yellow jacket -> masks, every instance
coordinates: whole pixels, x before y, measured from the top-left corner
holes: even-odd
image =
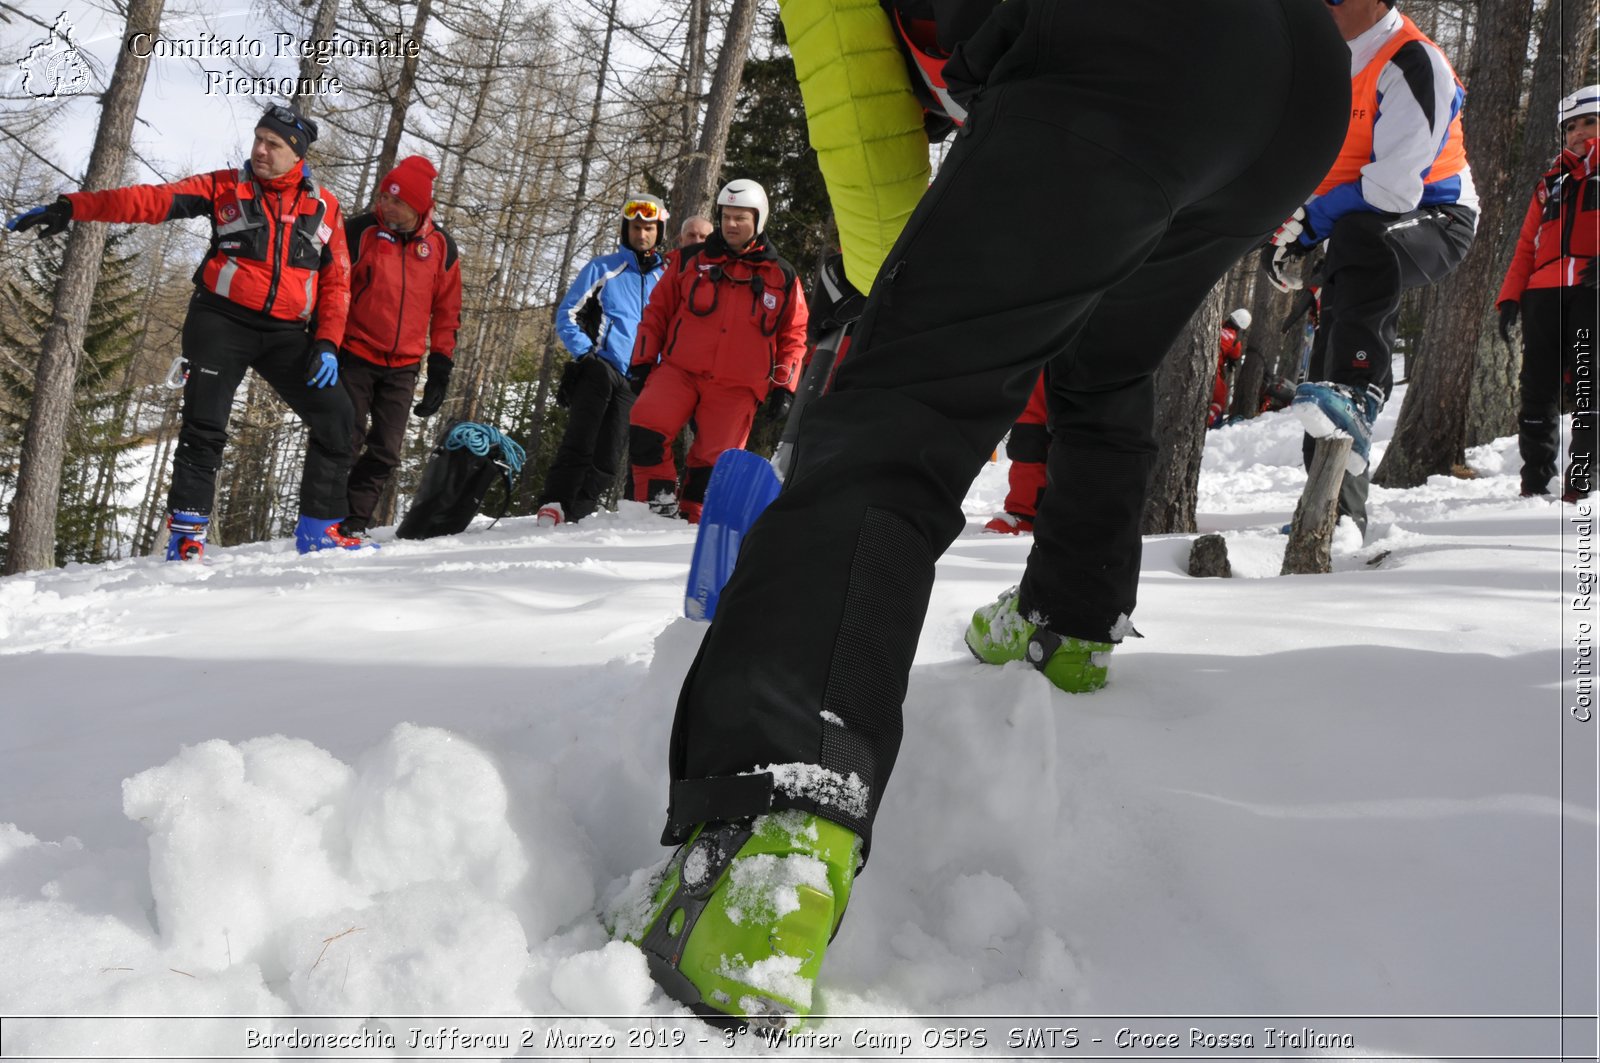
[[[846,275],[859,292],[868,292],[875,276],[928,185],[932,171],[922,109],[917,100],[889,19],[877,0],[780,0],[780,10],[806,109],[810,141],[817,154],[838,225]]]

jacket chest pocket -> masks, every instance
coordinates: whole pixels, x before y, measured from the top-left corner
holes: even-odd
[[[311,270],[319,268],[323,251],[332,234],[323,221],[325,206],[319,201],[310,213],[303,210],[296,217],[292,226],[287,263],[293,267]]]

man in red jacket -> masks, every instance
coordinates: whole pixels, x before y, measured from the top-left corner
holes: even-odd
[[[1564,146],[1553,166],[1537,183],[1498,300],[1501,336],[1510,344],[1512,327],[1520,313],[1523,320],[1523,360],[1519,377],[1520,405],[1518,422],[1522,496],[1544,496],[1557,469],[1562,398],[1564,389],[1575,413],[1561,499],[1574,504],[1592,492],[1595,454],[1594,338],[1597,325],[1596,263],[1600,245],[1600,85],[1588,85],[1561,100],[1557,119]]]
[[[639,396],[630,419],[630,459],[634,468],[635,496],[663,515],[679,514],[696,523],[713,467],[723,450],[743,448],[759,408],[771,421],[783,421],[791,405],[804,352],[808,314],[803,290],[791,265],[777,254],[764,234],[769,209],[764,189],[755,181],[735,180],[718,193],[719,227],[703,244],[683,248],[669,264],[646,306],[633,352],[630,377]],[[696,436],[687,455],[687,475],[680,495],[669,442],[693,417]]]
[[[1252,319],[1250,312],[1242,307],[1232,312],[1220,329],[1217,373],[1214,380],[1212,401],[1208,409],[1207,428],[1217,428],[1226,423],[1232,384],[1231,375],[1245,353],[1241,337],[1242,332],[1249,327]]]
[[[423,355],[427,355],[427,379],[422,399],[411,412],[427,418],[442,406],[451,372],[461,304],[461,281],[457,245],[432,217],[434,166],[422,156],[409,156],[380,180],[372,211],[350,219],[345,229],[352,263],[350,313],[340,354],[340,374],[354,407],[353,453],[358,454],[348,479],[348,515],[339,525],[346,536],[359,537],[369,528],[379,497],[399,460],[401,442]]]
[[[348,395],[338,386],[338,351],[350,302],[349,264],[338,200],[315,181],[303,155],[318,136],[315,123],[287,107],[274,105],[257,122],[249,161],[237,169],[222,169],[164,184],[65,194],[10,221],[13,232],[41,226],[42,237],[63,231],[69,221],[158,223],[194,217],[208,217],[212,226],[211,244],[198,271],[182,335],[182,353],[188,368],[168,505],[168,560],[198,559],[203,553],[234,394],[247,369],[253,368],[307,425],[309,437],[301,484],[296,543],[300,552],[361,545],[340,536],[337,525],[345,515],[345,480],[349,468],[353,415]]]

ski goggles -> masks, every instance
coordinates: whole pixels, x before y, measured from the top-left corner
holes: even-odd
[[[651,200],[630,200],[624,204],[622,212],[624,218],[628,220],[639,220],[649,222],[659,221],[664,212],[662,207],[658,202]]]

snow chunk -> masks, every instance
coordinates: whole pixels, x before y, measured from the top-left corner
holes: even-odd
[[[731,958],[723,956],[717,972],[723,977],[761,991],[796,1003],[808,1011],[811,1005],[813,981],[800,973],[802,958],[774,954],[753,964],[746,963],[742,954],[736,954]],[[749,996],[740,998],[741,1009],[748,1014],[759,1014],[768,1010],[765,1002]]]
[[[344,767],[307,742],[281,738],[258,739],[236,747],[219,739],[184,748],[171,762],[124,780],[123,812],[150,829],[150,882],[162,938],[178,952],[184,965],[217,971],[255,956],[277,925],[359,903],[363,895],[335,869],[327,843],[328,808],[317,803],[341,788],[330,779]],[[286,769],[291,763],[304,770],[303,775]]]
[[[758,925],[771,925],[800,907],[799,888],[810,887],[832,897],[825,865],[814,857],[796,853],[782,858],[771,854],[758,854],[737,860],[731,865],[726,890],[726,902],[729,919],[736,925],[743,925],[748,920]]]
[[[441,729],[401,723],[384,744],[361,759],[359,779],[351,795],[348,827],[352,870],[357,880],[372,890],[389,890],[420,882],[467,880],[491,897],[504,898],[523,880],[529,866],[520,842],[506,820],[508,801],[505,785],[489,757],[462,739]]]
[[[556,999],[575,1015],[641,1015],[655,988],[643,953],[637,947],[613,940],[597,950],[578,953],[560,962],[551,976],[551,990]]]

